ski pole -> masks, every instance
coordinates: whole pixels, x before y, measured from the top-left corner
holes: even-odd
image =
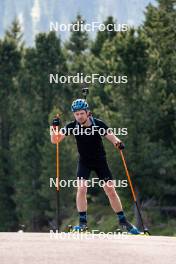
[[[59,182],[60,178],[59,175],[60,177],[59,172],[59,164],[60,166],[59,161],[59,143],[57,143],[56,146],[56,186],[57,184],[56,188],[58,192],[59,190]]]
[[[150,234],[147,228],[144,227],[144,223],[142,217],[137,201],[135,192],[133,186],[128,170],[124,156],[122,150],[118,150],[120,151],[120,154],[122,159],[126,174],[131,190],[134,201],[139,215],[142,226],[142,228],[144,232],[144,234]]]
[[[57,143],[56,146],[56,230],[59,230],[59,143]]]
[[[59,152],[59,143],[56,143],[56,227],[58,231],[59,229],[59,204],[60,200],[59,193],[60,188],[59,187],[60,183],[59,185],[60,181],[60,167]],[[59,120],[59,114],[58,114],[56,116]],[[59,130],[59,125],[58,128]]]
[[[58,192],[59,191],[59,187],[60,173],[59,169],[60,165],[59,160],[59,143],[56,143],[56,186],[57,184],[56,188]],[[57,129],[57,133],[59,132],[59,128],[61,123],[60,119],[60,115],[58,114],[57,113],[56,118],[57,126],[56,124]],[[59,120],[59,124],[58,122]]]

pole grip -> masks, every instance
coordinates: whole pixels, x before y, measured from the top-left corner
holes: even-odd
[[[56,146],[56,179],[57,187],[56,188],[58,192],[59,190],[59,164],[60,166],[59,161],[59,143],[57,143]]]

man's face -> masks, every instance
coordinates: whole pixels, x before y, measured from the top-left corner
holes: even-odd
[[[79,124],[83,124],[87,121],[89,114],[89,113],[84,110],[82,110],[74,112],[74,116],[77,122],[81,123]]]

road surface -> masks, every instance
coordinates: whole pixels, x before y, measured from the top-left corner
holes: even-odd
[[[20,232],[16,233],[0,233],[0,263],[3,264],[69,264],[100,264],[98,263],[105,264],[140,264],[144,263],[149,264],[171,264],[176,263],[176,237],[148,236],[133,236],[102,234],[103,235],[93,234],[79,234],[53,233],[25,233]]]

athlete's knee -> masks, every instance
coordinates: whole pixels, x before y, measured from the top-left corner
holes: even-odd
[[[87,194],[87,187],[83,186],[85,187],[78,187],[77,192],[79,195],[83,195]]]
[[[84,181],[81,180],[81,182],[80,180],[77,188],[77,193],[81,195],[83,195],[87,193],[87,188],[86,181],[82,180]]]
[[[107,196],[111,198],[113,198],[117,196],[117,194],[114,186],[112,185],[105,185],[104,190]]]

